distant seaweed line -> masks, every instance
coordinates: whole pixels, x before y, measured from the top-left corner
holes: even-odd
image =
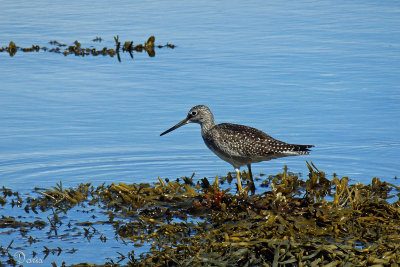
[[[9,42],[9,46],[0,48],[0,52],[7,52],[11,57],[15,55],[18,51],[27,52],[35,52],[44,51],[46,52],[63,54],[65,56],[71,55],[80,56],[96,56],[100,55],[113,57],[116,55],[119,61],[121,61],[120,54],[121,52],[125,53],[129,53],[130,57],[133,58],[133,52],[147,52],[150,57],[155,57],[155,48],[161,48],[166,47],[174,49],[176,45],[168,43],[164,45],[155,45],[155,36],[150,36],[147,41],[142,44],[134,45],[133,41],[126,41],[122,44],[119,40],[119,36],[117,34],[116,38],[114,35],[115,48],[104,47],[101,49],[97,49],[93,47],[83,47],[79,41],[74,41],[73,45],[69,45],[53,40],[48,43],[57,47],[49,48],[45,46],[33,45],[30,47],[19,47],[12,41]],[[101,42],[103,38],[97,37],[91,41],[95,42]]]

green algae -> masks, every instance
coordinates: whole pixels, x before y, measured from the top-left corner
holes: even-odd
[[[74,41],[72,45],[61,43],[56,40],[51,40],[49,43],[52,47],[41,46],[34,44],[30,47],[19,47],[12,41],[10,41],[8,46],[4,47],[0,47],[0,52],[7,52],[12,57],[19,51],[26,53],[31,52],[39,52],[41,51],[51,53],[62,54],[65,56],[72,55],[81,57],[90,56],[99,56],[99,55],[112,57],[117,56],[118,61],[121,61],[120,53],[128,53],[133,60],[134,52],[140,53],[144,51],[151,57],[155,57],[155,47],[160,49],[165,47],[174,49],[175,45],[168,43],[164,45],[155,45],[155,36],[150,36],[147,41],[142,44],[140,43],[136,44],[132,41],[125,41],[122,46],[118,36],[114,36],[115,48],[110,48],[106,47],[100,48],[96,48],[92,46],[88,47],[84,47],[78,40]],[[91,41],[100,43],[103,39],[101,37],[97,37]]]
[[[53,210],[53,216],[48,221],[56,233],[60,220],[59,213],[67,213],[74,207],[82,205],[97,206],[108,215],[108,221],[84,221],[75,224],[85,227],[85,238],[90,238],[96,224],[113,224],[116,236],[122,240],[133,242],[132,251],[126,254],[119,253],[119,262],[107,261],[105,265],[152,266],[280,266],[288,265],[299,266],[360,266],[385,265],[396,266],[400,260],[400,188],[374,177],[370,185],[350,184],[347,177],[329,179],[311,163],[307,163],[309,170],[308,179],[301,179],[298,174],[288,172],[286,167],[282,173],[261,179],[261,183],[268,186],[267,191],[252,195],[237,195],[232,188],[222,189],[224,183],[230,184],[232,175],[215,179],[211,184],[207,178],[194,184],[192,176],[172,181],[160,179],[155,185],[114,183],[95,187],[89,183],[81,184],[76,188],[63,188],[62,182],[47,190],[38,190],[38,198],[21,199],[20,205],[25,205],[25,211]],[[28,224],[9,217],[3,217],[0,221],[0,228],[24,228],[28,234],[30,227],[41,228],[46,222]],[[16,198],[17,194],[3,187],[4,202],[10,197]],[[135,249],[145,245],[149,247],[148,251],[139,255],[135,254]],[[43,250],[58,253],[58,248]],[[108,237],[102,236],[102,241],[107,242]],[[120,218],[129,218],[128,223]],[[82,263],[74,266],[89,266]]]

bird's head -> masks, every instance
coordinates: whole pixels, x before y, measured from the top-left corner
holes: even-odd
[[[189,110],[189,111],[185,119],[175,125],[169,129],[160,134],[160,136],[161,136],[174,130],[186,124],[191,123],[197,123],[202,124],[208,122],[212,122],[213,124],[214,120],[213,115],[208,107],[204,105],[198,105],[193,107]]]

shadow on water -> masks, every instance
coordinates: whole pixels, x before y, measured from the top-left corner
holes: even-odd
[[[150,58],[155,56],[155,48],[162,48],[167,47],[173,49],[175,48],[175,45],[168,43],[164,45],[155,45],[155,36],[150,36],[147,41],[142,44],[133,45],[133,41],[126,41],[122,44],[119,39],[119,36],[114,37],[115,45],[115,49],[113,48],[103,47],[102,49],[98,49],[91,47],[82,47],[82,44],[76,40],[73,45],[68,46],[55,40],[48,42],[52,45],[57,47],[49,48],[45,46],[33,45],[30,47],[25,48],[17,46],[13,41],[9,41],[9,46],[0,48],[0,52],[7,52],[12,58],[18,51],[27,52],[35,52],[44,51],[46,52],[63,54],[65,56],[72,55],[84,57],[85,56],[96,56],[100,55],[113,57],[117,56],[118,61],[121,62],[120,53],[128,53],[133,60],[133,52],[140,52],[146,51]],[[95,42],[102,42],[102,37],[97,37],[91,41]]]
[[[286,166],[283,173],[256,180],[260,187],[268,190],[254,195],[248,195],[248,190],[238,196],[235,189],[229,187],[234,180],[231,174],[220,178],[216,177],[212,184],[205,178],[195,184],[192,177],[183,177],[173,181],[160,179],[155,185],[114,183],[95,187],[91,183],[81,184],[76,188],[64,188],[61,182],[49,189],[36,188],[34,192],[24,195],[6,188],[1,189],[0,204],[20,211],[20,216],[1,215],[0,229],[12,239],[0,246],[0,259],[10,265],[52,262],[53,266],[75,264],[68,255],[78,254],[79,261],[85,258],[85,249],[94,245],[102,257],[88,257],[83,261],[98,264],[140,266],[169,266],[208,265],[275,266],[288,264],[314,266],[323,264],[346,265],[394,264],[400,261],[400,217],[399,204],[400,188],[375,177],[369,185],[349,184],[348,177],[327,179],[324,172],[317,169],[313,163],[307,163],[309,173],[307,179],[300,179],[299,175],[288,171]],[[244,181],[250,182],[247,172],[243,172]]]

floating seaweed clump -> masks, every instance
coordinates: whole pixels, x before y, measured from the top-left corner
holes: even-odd
[[[300,179],[298,175],[287,171],[264,179],[261,183],[268,184],[268,190],[251,196],[235,194],[220,181],[230,181],[232,177],[217,178],[211,185],[206,178],[194,185],[192,178],[185,178],[181,181],[169,181],[161,179],[155,185],[114,183],[95,187],[90,184],[81,184],[76,188],[64,189],[61,183],[51,189],[40,192],[40,197],[27,200],[26,211],[39,209],[66,213],[77,205],[91,205],[101,208],[110,219],[100,223],[112,225],[119,239],[134,242],[131,253],[120,254],[120,262],[107,261],[109,265],[150,266],[320,266],[397,266],[400,261],[400,188],[374,177],[370,185],[350,184],[348,177],[329,179],[311,163],[307,165],[309,169],[308,179]],[[0,221],[0,227],[5,224],[21,225],[12,218],[4,217]],[[148,243],[149,250],[136,256],[135,249]],[[39,221],[36,225],[22,225],[22,227],[39,227],[43,225]],[[10,192],[3,189],[5,202]],[[89,226],[97,222],[82,222],[82,225]],[[123,222],[122,218],[130,218]]]
[[[9,46],[0,48],[0,52],[8,52],[10,56],[14,56],[18,51],[27,52],[33,52],[46,51],[52,53],[59,53],[65,56],[69,55],[82,56],[96,56],[100,55],[113,57],[117,55],[118,60],[121,61],[120,54],[121,52],[125,53],[125,52],[129,53],[130,57],[133,58],[133,52],[147,52],[150,57],[155,57],[155,47],[160,48],[166,47],[174,49],[175,45],[168,43],[164,45],[155,45],[155,37],[151,35],[144,44],[140,44],[134,45],[132,41],[126,41],[121,50],[121,43],[118,36],[114,37],[115,45],[115,49],[113,48],[104,47],[101,49],[97,49],[91,46],[86,48],[82,46],[82,44],[76,40],[73,44],[69,46],[65,44],[59,42],[55,40],[48,42],[52,45],[57,47],[49,48],[45,46],[33,45],[29,47],[22,48],[17,46],[13,41],[10,41]],[[97,37],[91,41],[95,42],[100,42],[103,40],[101,37]]]

